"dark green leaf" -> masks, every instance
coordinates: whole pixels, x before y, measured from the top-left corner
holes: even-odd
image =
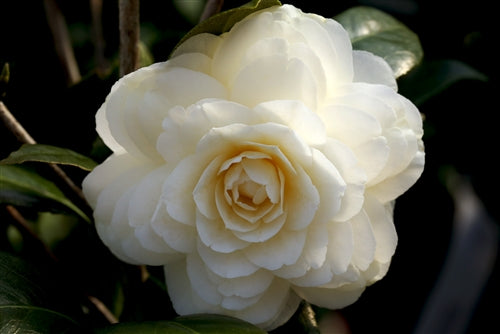
[[[355,50],[363,50],[371,52],[385,59],[392,68],[396,78],[408,72],[420,62],[423,56],[422,48],[418,36],[402,23],[393,17],[383,12],[373,8],[360,6],[351,8],[335,17],[335,18],[348,32]]]
[[[255,12],[269,7],[281,5],[280,0],[252,0],[245,5],[222,12],[211,17],[197,25],[187,33],[179,43],[179,44],[193,36],[202,33],[209,33],[217,35],[221,34],[230,30],[235,24],[243,19],[247,16]]]
[[[55,184],[39,175],[35,172],[17,165],[0,165],[0,203],[4,203],[23,206],[31,206],[38,202],[45,200],[51,201],[60,205],[72,211],[88,222],[91,220],[75,205],[67,198]]]
[[[0,164],[19,164],[25,162],[32,161],[58,164],[71,165],[90,171],[98,164],[89,158],[71,150],[54,146],[41,144],[24,144],[16,151],[11,153],[7,158],[0,161]]]
[[[43,305],[45,301],[48,297],[39,283],[40,273],[34,268],[32,264],[24,261],[19,258],[4,252],[0,252],[0,305],[35,305],[39,306]]]
[[[464,80],[469,80],[486,81],[487,77],[473,68],[462,62],[455,60],[440,60],[438,61],[424,62],[413,71],[400,79],[398,83],[400,93],[408,98],[417,105],[420,105],[432,97],[438,94],[455,83]]]
[[[130,322],[126,322],[102,328],[97,331],[97,334],[133,334],[137,333],[146,334],[157,334],[161,333],[170,334],[262,334],[266,332],[253,325],[241,320],[227,316],[217,315],[194,315],[179,317],[171,321],[151,321],[138,323]]]
[[[145,334],[197,334],[197,332],[188,328],[187,328],[180,324],[169,321],[148,321],[144,322],[125,322],[109,326],[96,330],[96,334],[136,334],[138,333]]]
[[[4,306],[0,306],[0,333],[11,334],[19,333],[42,334],[63,334],[84,333],[73,320],[62,314],[47,309],[30,306],[13,306],[8,305]]]
[[[232,317],[219,315],[212,315],[209,314],[205,315],[194,315],[178,317],[174,321],[194,330],[199,333],[208,334],[224,333],[227,334],[261,334],[266,332],[259,328],[249,323]]]

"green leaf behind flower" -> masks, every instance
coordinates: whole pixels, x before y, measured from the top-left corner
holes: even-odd
[[[65,315],[44,307],[46,300],[50,300],[49,294],[45,292],[44,288],[41,283],[40,273],[33,268],[33,265],[7,253],[0,252],[0,333],[31,333],[36,334],[63,333],[81,333],[80,329],[76,322]]]
[[[486,82],[488,79],[485,75],[463,62],[451,59],[444,60],[425,61],[415,68],[415,70],[400,79],[398,83],[400,93],[411,100],[418,106],[442,92],[457,82],[465,80],[470,80]]]
[[[405,25],[390,15],[374,8],[361,6],[349,9],[335,17],[335,18],[348,32],[355,50],[363,50],[371,52],[385,59],[391,67],[397,79],[398,78],[408,72],[422,60],[423,52],[418,36]]]
[[[255,12],[269,7],[282,5],[279,0],[252,0],[244,5],[217,14],[198,24],[185,35],[178,44],[179,45],[190,37],[202,33],[209,33],[219,35],[230,30],[235,24],[243,19],[247,16]]]
[[[41,204],[45,211],[54,206],[44,205],[50,202],[63,207],[75,213],[89,223],[90,220],[85,213],[80,210],[77,206],[70,201],[54,183],[44,178],[34,171],[17,165],[0,165],[0,203],[12,204],[20,206],[35,206]]]
[[[54,146],[41,144],[23,144],[18,150],[13,152],[6,158],[0,161],[0,164],[18,164],[31,161],[69,165],[75,166],[87,171],[91,170],[98,164],[89,158],[71,150]]]
[[[194,315],[179,317],[171,321],[151,321],[136,323],[138,322],[125,322],[105,327],[98,330],[96,334],[133,334],[137,333],[150,334],[156,333],[177,334],[262,334],[266,332],[251,324],[235,318],[219,315]]]

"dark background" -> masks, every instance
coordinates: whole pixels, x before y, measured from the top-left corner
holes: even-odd
[[[498,195],[499,183],[497,158],[499,151],[497,115],[498,111],[499,69],[498,53],[494,50],[499,41],[494,2],[482,0],[472,2],[392,0],[337,1],[285,1],[305,10],[330,18],[355,5],[370,5],[385,11],[397,18],[419,35],[424,52],[424,63],[450,59],[458,60],[485,75],[489,80],[460,80],[418,107],[425,116],[426,169],[418,183],[396,202],[395,221],[399,236],[399,244],[388,274],[384,279],[369,287],[358,302],[339,312],[347,322],[352,333],[413,333],[445,262],[452,238],[455,204],[444,182],[446,171],[452,169],[470,181],[492,220],[499,222]],[[106,56],[115,70],[103,78],[95,74],[88,1],[58,1],[69,27],[83,81],[75,86],[67,87],[64,74],[55,52],[42,1],[1,1],[0,6],[0,67],[8,61],[11,73],[9,85],[0,87],[1,99],[38,142],[70,148],[86,155],[93,155],[92,147],[96,134],[93,130],[95,113],[117,77],[118,23],[117,1],[104,1],[103,18]],[[166,60],[172,48],[194,24],[182,17],[170,1],[141,1],[142,40],[147,44],[155,61]],[[463,258],[463,274],[475,269],[474,263],[484,261],[491,255],[495,262],[465,326],[457,330],[447,329],[444,333],[492,333],[500,331],[497,316],[499,309],[499,266],[494,247],[491,253]],[[6,130],[0,127],[0,159],[20,146]],[[94,251],[78,260],[91,271],[110,270],[99,266],[99,245],[92,245]],[[246,1],[225,1],[225,8],[236,7]],[[400,80],[401,85],[412,83],[411,73]],[[451,297],[452,304],[460,304],[460,294]],[[93,283],[98,275],[87,272],[89,281]],[[493,229],[492,239],[497,243],[499,239],[497,230]],[[453,314],[442,313],[442,319],[453,319]],[[462,282],[459,271],[454,282]],[[90,246],[80,239],[80,247]],[[468,282],[464,282],[463,291],[469,289]],[[74,172],[77,179],[85,175]]]

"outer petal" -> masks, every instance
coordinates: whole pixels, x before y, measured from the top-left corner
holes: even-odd
[[[118,175],[112,182],[105,187],[103,191],[99,194],[94,212],[97,232],[103,241],[118,258],[130,263],[137,263],[155,265],[163,264],[171,260],[171,252],[168,248],[164,248],[159,251],[153,247],[146,248],[141,245],[135,234],[134,229],[130,224],[130,220],[128,216],[130,201],[137,186],[154,168],[154,166],[139,166],[126,170]],[[101,165],[100,171],[114,165],[110,163]],[[90,179],[100,174],[91,174]]]
[[[339,309],[354,303],[361,295],[365,288],[364,282],[350,284],[339,288],[333,288],[310,287],[311,288],[303,287],[294,287],[295,292],[301,297],[312,304],[330,309]]]
[[[393,221],[393,207],[391,203],[385,205],[381,204],[378,200],[371,196],[366,196],[364,208],[370,220],[376,241],[375,260],[384,263],[389,262],[396,249],[397,241],[397,235]]]
[[[253,107],[260,103],[267,101],[281,99],[296,99],[302,101],[311,109],[316,109],[317,103],[317,94],[316,81],[305,64],[300,59],[294,59],[288,60],[285,56],[277,54],[264,58],[259,58],[242,69],[235,78],[231,86],[232,90],[230,99],[242,104]]]
[[[365,51],[353,50],[354,76],[354,82],[362,82],[385,85],[397,91],[397,84],[392,70],[388,64],[384,59],[369,52]]]

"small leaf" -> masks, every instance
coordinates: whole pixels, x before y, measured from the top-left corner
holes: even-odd
[[[193,36],[202,33],[209,33],[219,35],[230,30],[235,24],[243,19],[247,16],[255,12],[269,7],[282,5],[279,0],[253,0],[244,5],[217,14],[211,17],[197,25],[186,34],[181,40],[178,45]]]
[[[399,80],[398,84],[400,93],[411,100],[418,106],[435,96],[459,81],[466,80],[486,81],[489,79],[483,74],[466,64],[457,60],[438,60],[434,61],[424,62],[413,71]]]
[[[19,333],[42,334],[49,334],[53,333],[64,334],[70,334],[83,333],[76,322],[64,315],[48,309],[30,306],[14,306],[8,305],[6,306],[0,306],[0,333]]]
[[[72,150],[49,145],[39,144],[23,144],[18,150],[13,152],[6,158],[0,161],[0,164],[18,164],[30,161],[69,165],[75,166],[87,171],[91,170],[98,164],[91,159]]]
[[[394,73],[396,78],[408,72],[420,62],[423,56],[423,51],[418,36],[402,23],[390,15],[376,9],[368,7],[361,6],[351,8],[335,17],[338,22],[342,24],[349,34],[354,50],[363,50],[371,52],[385,59],[391,67]]]
[[[75,205],[67,198],[55,184],[39,175],[34,171],[15,165],[0,165],[0,203],[4,203],[22,206],[32,206],[45,200],[51,201],[69,209],[78,215],[86,221],[90,223],[90,219]]]
[[[215,334],[219,333],[232,334],[262,334],[267,332],[249,323],[239,319],[227,316],[207,314],[205,315],[196,315],[182,316],[173,320],[199,333],[208,334]]]

